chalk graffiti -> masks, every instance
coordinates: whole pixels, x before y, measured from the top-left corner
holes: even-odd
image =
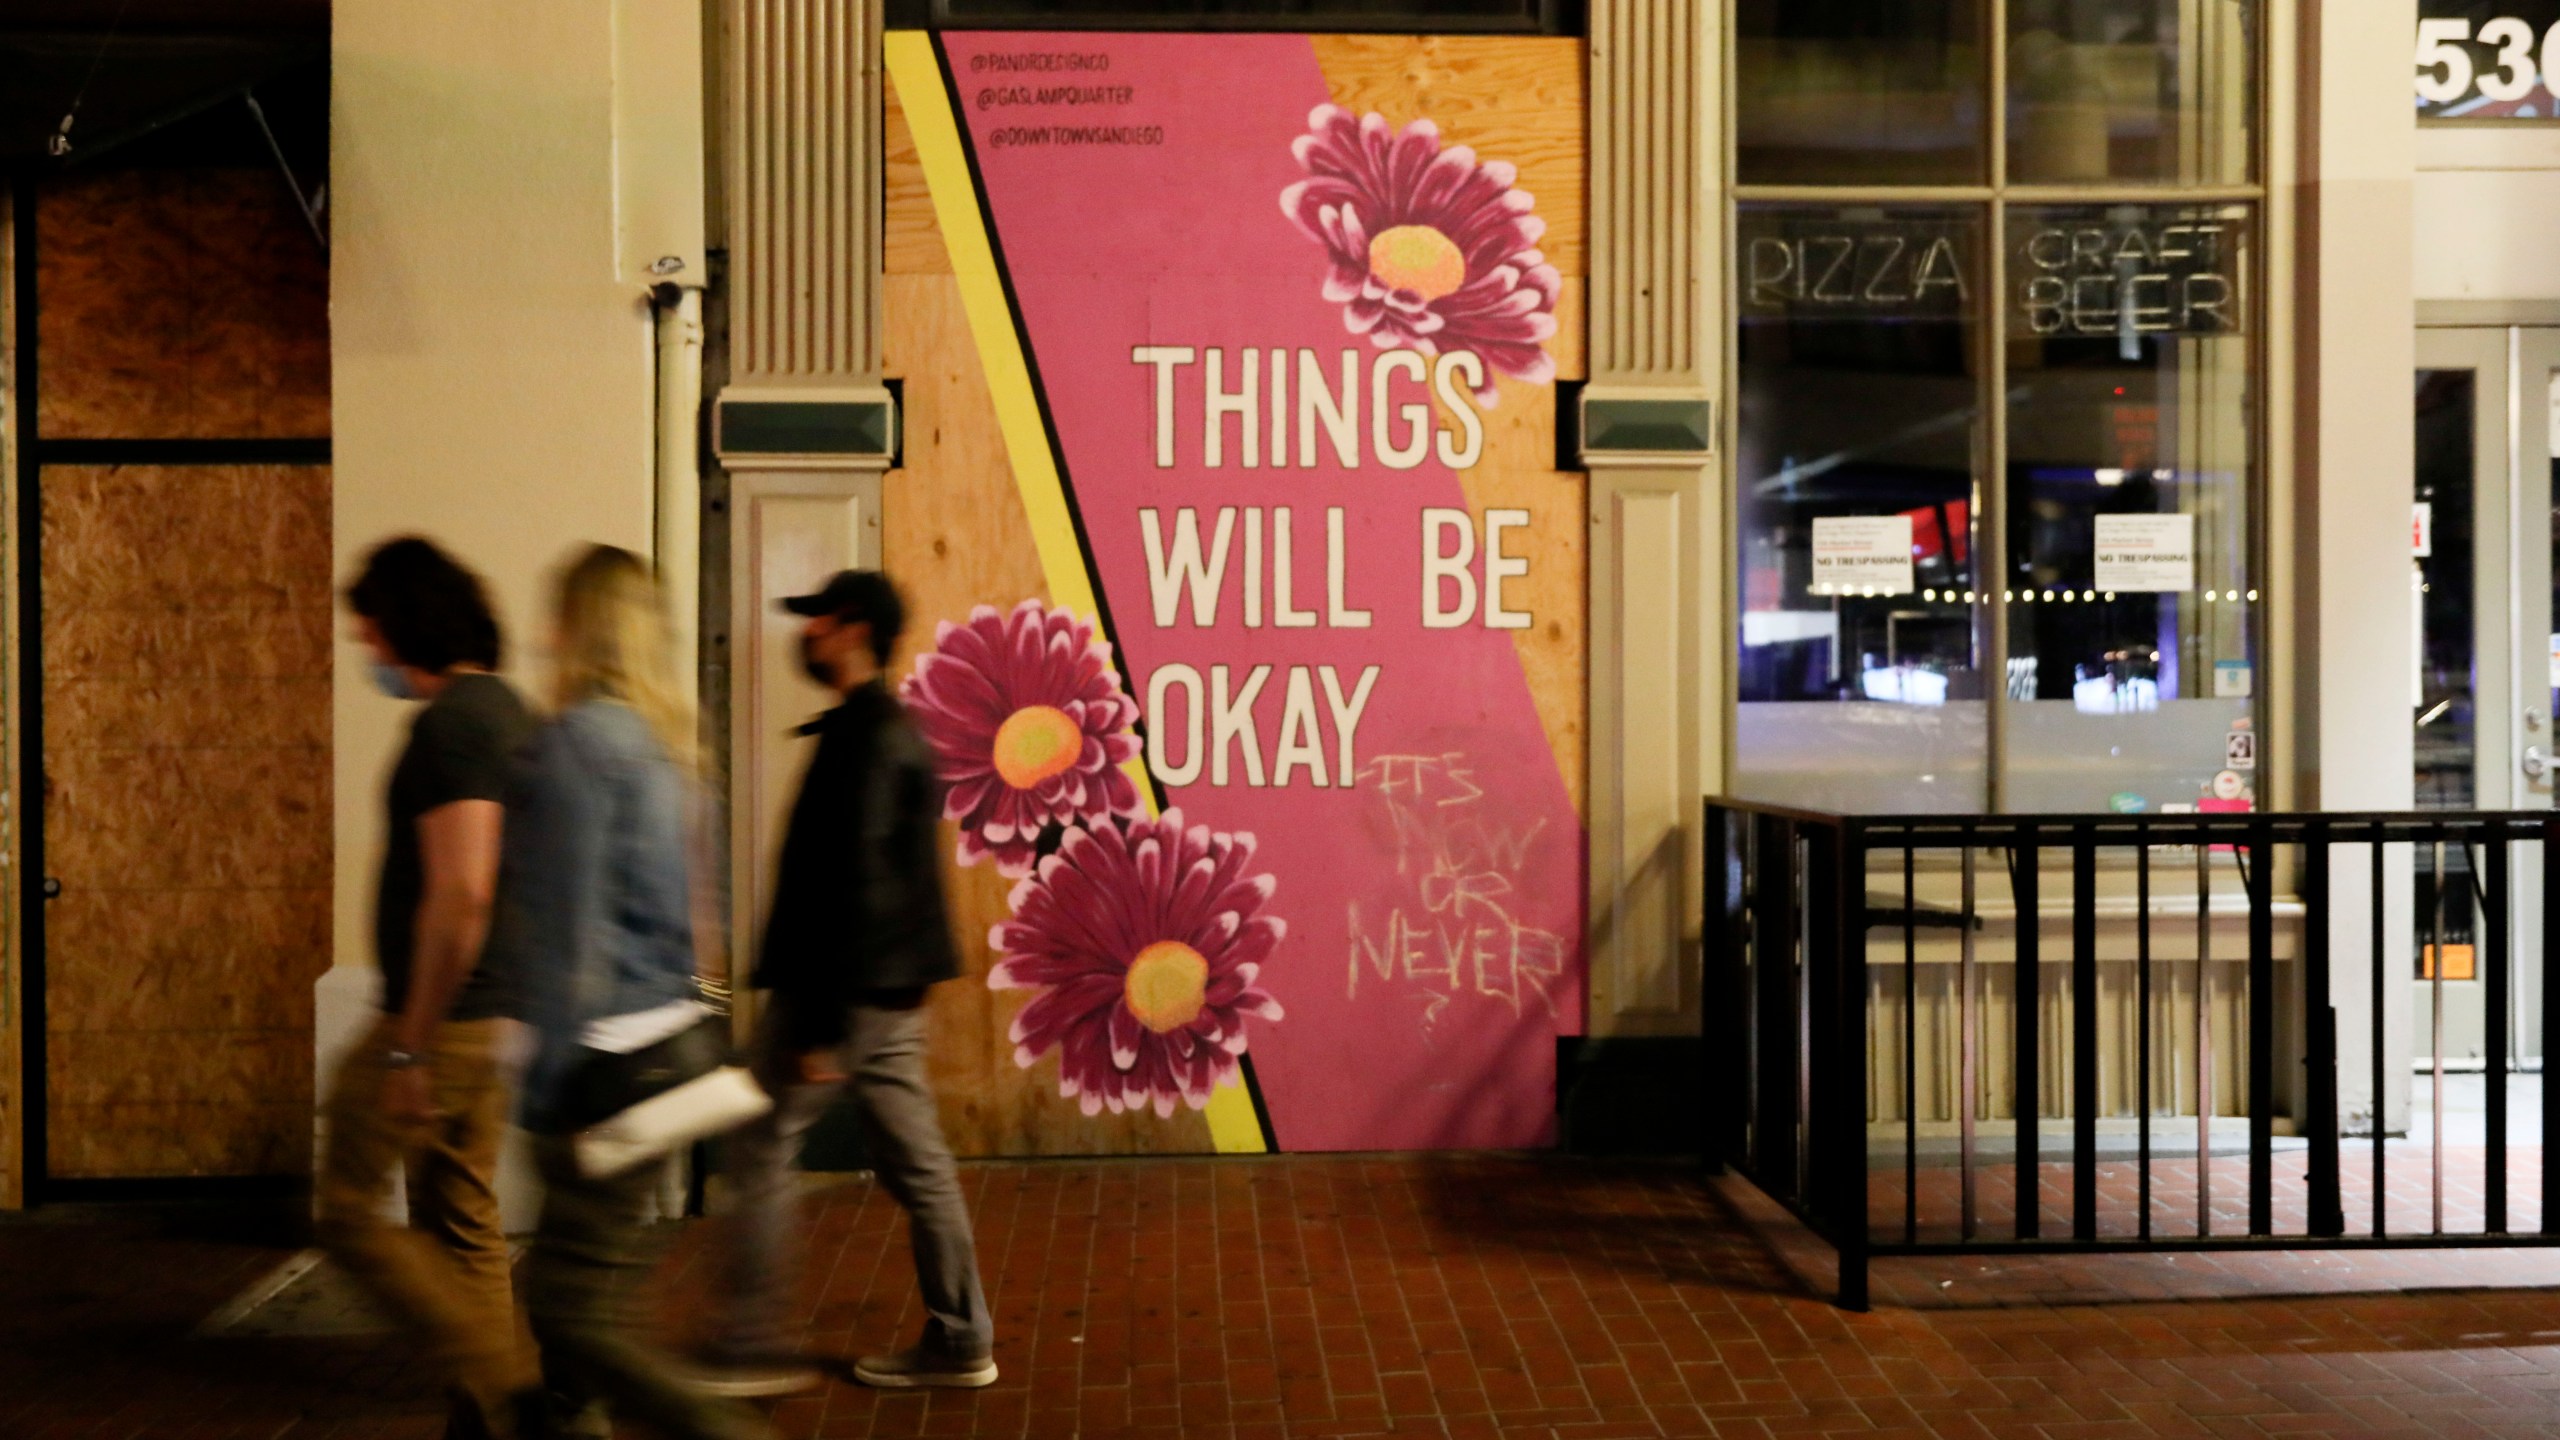
[[[1377,757],[1361,770],[1362,787],[1377,797],[1393,836],[1392,884],[1348,906],[1347,995],[1358,1000],[1366,982],[1373,997],[1387,986],[1419,988],[1426,1039],[1453,1003],[1495,1000],[1517,1015],[1533,1004],[1555,1013],[1554,985],[1565,976],[1570,953],[1567,938],[1519,919],[1512,908],[1533,847],[1547,824],[1543,817],[1524,825],[1507,823],[1488,798],[1463,753]]]

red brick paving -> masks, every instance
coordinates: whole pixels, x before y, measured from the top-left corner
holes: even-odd
[[[1768,1221],[1765,1201],[1680,1168],[1544,1159],[1294,1157],[1270,1160],[1003,1163],[968,1167],[999,1325],[1003,1381],[980,1393],[888,1396],[841,1384],[776,1412],[786,1436],[1204,1437],[1221,1440],[1380,1435],[1571,1437],[1877,1435],[2055,1440],[2204,1435],[2558,1436],[2560,1414],[2560,1253],[2214,1255],[1879,1261],[1875,1314],[1840,1313],[1806,1283],[1828,1280],[1826,1252]],[[289,1239],[137,1212],[0,1221],[0,1436],[296,1440],[435,1434],[437,1403],[393,1345],[377,1339],[186,1340],[188,1326],[288,1252]],[[896,1208],[866,1184],[848,1184],[814,1198],[810,1343],[837,1355],[894,1341],[917,1324]],[[678,1270],[669,1308],[681,1317],[695,1275]],[[700,1231],[687,1236],[678,1264],[700,1254]]]

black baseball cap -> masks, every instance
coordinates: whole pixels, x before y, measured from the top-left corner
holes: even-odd
[[[903,629],[904,605],[893,583],[878,571],[848,569],[835,573],[817,592],[784,598],[779,603],[781,610],[804,616],[829,616],[848,621],[869,621],[877,632],[884,631],[893,636]]]

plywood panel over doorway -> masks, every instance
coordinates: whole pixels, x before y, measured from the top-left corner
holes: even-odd
[[[330,963],[330,474],[323,466],[47,467],[41,474],[46,869],[63,885],[46,918],[48,1171],[53,1179],[291,1173],[310,1161],[312,985]]]

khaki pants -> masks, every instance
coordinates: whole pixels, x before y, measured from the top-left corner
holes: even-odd
[[[539,1385],[539,1372],[514,1301],[508,1252],[493,1177],[509,1113],[510,1092],[500,1076],[498,1048],[506,1020],[448,1022],[438,1029],[428,1060],[435,1116],[422,1122],[395,1122],[380,1104],[393,1021],[385,1016],[342,1064],[327,1103],[328,1137],[317,1186],[318,1234],[324,1249],[424,1343],[426,1357],[494,1429],[509,1425],[508,1397]],[[410,1224],[397,1227],[380,1216],[395,1167],[405,1167]]]

